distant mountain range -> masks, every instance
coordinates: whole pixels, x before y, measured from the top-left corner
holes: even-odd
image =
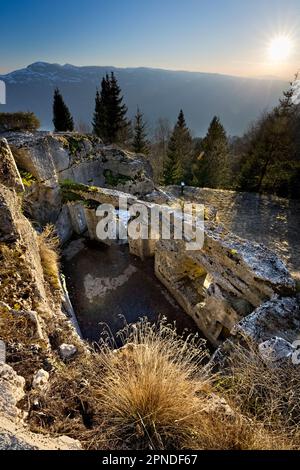
[[[35,112],[41,121],[43,129],[52,129],[52,99],[54,87],[59,87],[76,121],[81,121],[88,124],[91,122],[94,106],[95,91],[104,74],[114,71],[124,94],[124,98],[129,110],[129,118],[134,115],[137,105],[141,108],[151,130],[159,117],[166,117],[173,123],[176,119],[180,109],[184,110],[187,122],[195,136],[204,134],[213,116],[218,114],[230,135],[241,135],[251,123],[263,112],[276,104],[283,90],[287,88],[287,82],[274,79],[258,79],[237,77],[208,73],[176,71],[146,68],[118,68],[107,66],[87,66],[79,67],[68,64],[64,65],[36,62],[23,69],[15,71],[0,77],[6,83],[7,93],[7,105],[0,105],[0,111],[30,110]]]

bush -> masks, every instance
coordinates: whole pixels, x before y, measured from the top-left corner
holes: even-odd
[[[11,131],[17,131],[26,130],[30,131],[37,130],[40,126],[40,122],[33,112],[17,112],[15,113],[0,113],[0,132]]]

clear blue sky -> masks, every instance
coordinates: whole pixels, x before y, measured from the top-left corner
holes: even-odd
[[[287,77],[300,67],[300,0],[103,0],[0,0],[0,73],[22,67],[39,60],[80,65],[146,66],[175,69],[196,70],[252,76],[269,74]],[[270,63],[267,53],[267,46],[270,40],[279,34],[285,34],[291,37],[294,48],[288,59],[281,63]]]

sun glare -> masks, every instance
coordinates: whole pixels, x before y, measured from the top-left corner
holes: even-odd
[[[290,57],[293,46],[292,41],[288,36],[285,36],[281,35],[283,36],[278,36],[273,38],[270,42],[268,50],[270,60],[276,62],[284,61]]]

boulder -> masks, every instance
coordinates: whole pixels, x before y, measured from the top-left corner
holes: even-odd
[[[291,362],[294,364],[299,364],[299,349],[297,349],[300,345],[299,339],[300,335],[300,296],[282,298],[276,297],[264,303],[256,309],[249,315],[239,321],[231,330],[231,335],[215,352],[212,357],[210,362],[211,366],[217,370],[223,370],[236,346],[236,344],[242,344],[244,347],[253,349],[259,354],[266,364],[275,366],[285,361]]]
[[[82,447],[79,441],[68,437],[69,436],[51,437],[45,434],[38,434],[31,432],[21,423],[16,423],[12,421],[5,416],[0,414],[0,450],[73,450],[82,450]]]
[[[208,415],[216,415],[220,420],[221,416],[227,420],[233,420],[239,417],[237,413],[232,409],[228,403],[225,398],[219,396],[214,393],[210,393],[206,398],[206,403],[203,409]]]
[[[281,361],[285,359],[291,358],[295,350],[292,344],[286,341],[285,339],[277,337],[271,339],[259,344],[258,349],[259,353],[262,358],[267,364],[276,362]]]
[[[40,369],[34,374],[32,384],[32,388],[35,389],[42,389],[46,387],[48,383],[49,377],[49,373],[43,369]]]
[[[69,344],[63,343],[63,344],[59,346],[59,353],[62,360],[66,360],[72,358],[77,352],[77,348],[73,344]]]
[[[19,401],[23,398],[25,394],[24,389],[25,383],[25,379],[17,374],[12,367],[7,364],[0,363],[0,413],[5,413],[10,419],[15,420],[19,419],[21,416],[21,412],[17,405]]]
[[[242,320],[233,328],[232,333],[233,336],[250,340],[258,345],[274,338],[281,338],[291,344],[299,338],[300,334],[300,300],[299,296],[282,298],[278,297],[274,298],[264,303],[256,309],[252,313]]]

